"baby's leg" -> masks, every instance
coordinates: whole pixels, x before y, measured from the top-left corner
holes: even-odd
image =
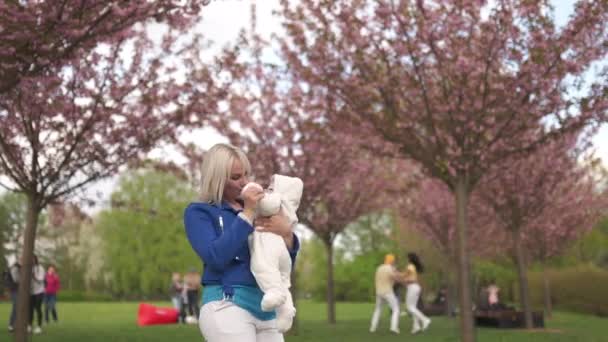
[[[293,304],[292,297],[288,290],[286,300],[283,304],[278,307],[276,311],[277,315],[277,329],[282,333],[286,332],[291,328],[296,312],[296,310]]]
[[[286,302],[277,308],[277,328],[282,332],[286,332],[291,328],[296,311],[291,294],[289,290],[291,283],[291,259],[286,248],[284,248],[283,253],[281,253],[279,264],[280,274],[281,272],[282,288],[286,296]]]
[[[281,273],[279,267],[282,252],[287,253],[284,241],[281,237],[275,234],[254,231],[253,236],[250,240],[251,262],[251,270],[256,279],[257,283],[265,294],[261,304],[262,310],[269,312],[285,302],[286,298],[286,294],[282,287]]]

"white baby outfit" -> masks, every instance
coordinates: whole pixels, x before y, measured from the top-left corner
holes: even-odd
[[[289,289],[291,285],[290,279],[291,267],[291,259],[283,238],[276,234],[267,232],[261,232],[256,229],[249,238],[249,244],[251,255],[251,271],[264,294],[261,304],[262,311],[271,311],[276,309],[277,317],[277,327],[282,333],[290,329],[296,312]],[[270,216],[278,214],[280,210],[287,216],[293,228],[298,221],[296,211],[299,206],[303,190],[303,182],[298,178],[274,174],[272,177],[271,182],[263,197],[259,202],[256,216]],[[250,183],[244,187],[243,192],[249,187],[253,186],[261,188],[260,184]]]

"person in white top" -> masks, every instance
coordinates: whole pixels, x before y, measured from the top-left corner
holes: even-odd
[[[421,292],[421,287],[418,280],[418,273],[423,273],[424,268],[417,254],[413,253],[408,253],[407,257],[409,262],[407,268],[405,276],[405,281],[407,282],[406,307],[413,320],[413,326],[411,332],[413,335],[426,330],[431,322],[432,321],[417,308],[417,304],[419,300]]]
[[[31,329],[33,322],[34,315],[34,311],[36,312],[38,325],[34,328],[33,333],[36,334],[40,334],[42,331],[41,327],[42,325],[42,303],[44,298],[44,294],[45,288],[44,281],[46,273],[44,267],[38,263],[38,259],[36,255],[34,255],[33,258],[34,263],[32,267],[32,275],[30,291],[31,296],[30,301],[30,308],[29,325],[28,330]]]
[[[296,312],[289,289],[291,285],[290,277],[292,265],[289,253],[282,238],[276,234],[258,231],[257,226],[255,231],[249,237],[249,245],[251,252],[251,271],[264,294],[261,304],[262,311],[271,311],[276,309],[277,319],[277,327],[280,332],[285,332],[290,329]],[[270,185],[265,191],[264,197],[259,201],[257,209],[256,216],[265,217],[276,215],[281,211],[288,217],[292,229],[298,221],[296,213],[299,206],[303,190],[303,181],[298,178],[275,174],[271,179]],[[262,188],[258,183],[249,183],[243,188],[243,192],[252,187]]]
[[[395,261],[395,256],[392,254],[387,254],[385,257],[384,263],[377,268],[375,275],[376,305],[372,317],[370,329],[370,332],[375,332],[380,319],[381,314],[385,301],[392,310],[390,325],[390,331],[397,334],[399,333],[399,318],[400,314],[399,303],[393,289],[396,282],[399,282],[402,276],[396,269],[394,265]]]

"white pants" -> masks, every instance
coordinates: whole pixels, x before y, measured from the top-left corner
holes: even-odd
[[[276,309],[277,319],[277,327],[281,333],[290,330],[296,311],[289,289],[291,285],[290,275],[291,273],[291,259],[283,238],[273,233],[255,231],[250,236],[249,243],[251,254],[251,271],[255,278],[257,283],[264,294],[261,305],[263,311],[271,311]]]
[[[412,331],[418,331],[429,318],[423,314],[419,309],[418,311],[417,304],[420,296],[421,290],[421,286],[417,283],[412,283],[407,286],[406,303],[406,307],[407,311],[411,314],[413,321],[413,326]]]
[[[247,311],[237,306],[233,303],[229,301],[216,301],[205,304],[201,309],[199,320],[199,327],[203,336],[207,342],[284,342],[283,335],[276,329],[276,320],[263,321],[256,318]]]
[[[373,333],[377,328],[382,311],[384,302],[387,302],[392,312],[391,316],[390,329],[394,331],[398,331],[399,317],[400,313],[398,301],[394,293],[390,293],[382,295],[376,295],[376,302],[375,309],[373,313],[370,330]]]

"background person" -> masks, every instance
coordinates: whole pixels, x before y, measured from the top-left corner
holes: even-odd
[[[45,271],[43,266],[39,264],[37,256],[34,254],[33,259],[32,275],[30,291],[30,308],[29,325],[28,330],[30,330],[32,326],[34,318],[34,313],[36,313],[38,326],[34,327],[33,334],[40,334],[42,331],[41,327],[42,325],[42,305],[44,298],[45,287],[44,283],[45,279]]]
[[[405,274],[405,280],[407,284],[406,303],[406,308],[412,317],[413,325],[411,332],[413,334],[426,330],[431,322],[431,320],[420,311],[417,307],[421,292],[421,287],[419,283],[418,274],[423,272],[424,268],[418,256],[414,253],[408,253],[407,257],[409,262]]]
[[[58,321],[58,317],[56,307],[57,298],[57,294],[60,288],[60,279],[57,273],[54,265],[49,265],[45,278],[45,294],[44,298],[45,302],[45,321],[48,325],[49,321],[49,311],[51,312],[53,320],[56,322]]]
[[[20,270],[21,266],[17,259],[9,268],[7,273],[6,285],[9,291],[11,302],[11,309],[9,318],[8,331],[13,333],[16,317],[17,297],[18,293],[19,275]]]
[[[388,304],[391,309],[390,331],[397,334],[399,333],[399,319],[400,313],[398,300],[393,289],[395,284],[401,276],[394,266],[395,258],[394,254],[387,254],[385,257],[384,263],[377,268],[375,275],[375,280],[376,302],[374,311],[372,316],[370,330],[372,333],[376,331],[380,318],[382,312],[382,308],[385,302]]]
[[[183,283],[181,274],[175,271],[172,275],[171,284],[169,288],[169,292],[172,304],[175,309],[179,312],[178,321],[180,323],[185,323],[185,309],[183,297],[184,283]]]

